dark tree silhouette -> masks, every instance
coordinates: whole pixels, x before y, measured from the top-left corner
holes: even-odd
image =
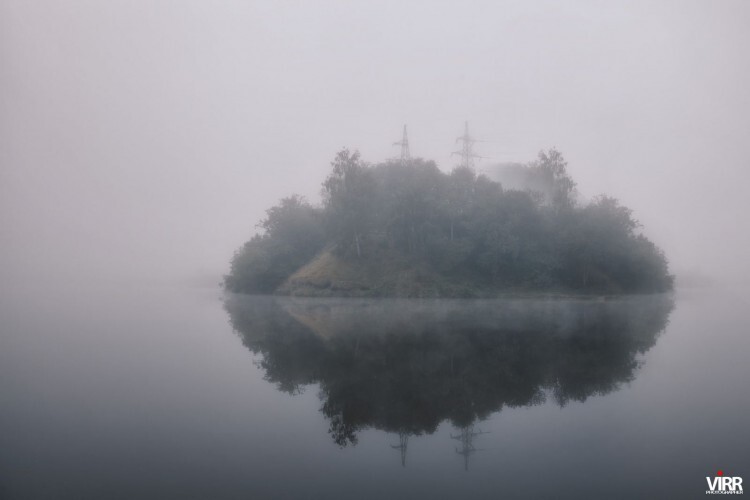
[[[567,163],[558,151],[541,152],[538,159],[522,169],[530,187],[526,189],[504,189],[501,184],[462,166],[445,175],[433,162],[420,159],[389,161],[371,166],[362,161],[358,152],[340,151],[332,163],[332,171],[323,184],[323,206],[315,209],[298,197],[287,198],[267,212],[267,218],[258,225],[263,230],[235,254],[225,285],[228,290],[253,293],[273,292],[321,250],[337,257],[333,264],[317,266],[323,278],[316,286],[326,288],[328,294],[345,294],[347,287],[333,287],[331,275],[348,268],[350,281],[358,281],[356,288],[360,295],[488,296],[503,290],[530,290],[579,291],[591,293],[625,293],[658,292],[672,289],[673,283],[664,254],[641,233],[631,211],[612,198],[603,196],[584,206],[577,205],[575,183],[567,173]],[[422,286],[402,287],[380,283],[400,275]],[[281,289],[287,293],[296,292],[293,286]]]
[[[232,325],[250,351],[261,354],[267,380],[293,395],[309,384],[319,384],[323,413],[329,421],[331,438],[340,446],[357,443],[357,432],[370,427],[408,437],[433,432],[446,419],[459,429],[471,429],[475,423],[504,408],[537,405],[551,397],[559,405],[609,393],[635,378],[639,366],[638,355],[650,349],[665,326],[673,306],[670,296],[629,297],[613,300],[549,300],[449,301],[294,299],[230,295],[224,303]]]

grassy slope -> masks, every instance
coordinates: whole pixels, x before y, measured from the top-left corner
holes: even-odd
[[[358,260],[354,259],[343,259],[326,249],[288,278],[277,290],[278,294],[302,296],[397,297],[470,297],[482,294],[469,283],[458,283],[443,276],[426,264],[408,258],[399,253],[385,250]]]
[[[305,297],[372,297],[447,298],[486,298],[515,296],[540,297],[571,297],[617,295],[623,293],[618,289],[605,287],[584,291],[559,288],[541,290],[533,288],[480,285],[467,279],[458,279],[441,274],[427,264],[392,250],[381,250],[376,254],[360,259],[345,259],[337,256],[328,247],[295,272],[276,290],[275,294]]]

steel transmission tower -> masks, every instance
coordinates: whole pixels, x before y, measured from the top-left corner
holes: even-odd
[[[408,444],[409,434],[405,432],[399,432],[399,441],[400,439],[399,445],[391,445],[392,448],[400,450],[401,460],[402,466],[405,467],[406,465],[406,461]]]
[[[475,431],[473,425],[469,425],[461,428],[461,434],[457,436],[450,434],[451,439],[458,440],[461,444],[461,449],[457,448],[455,449],[456,453],[464,457],[464,467],[467,472],[468,468],[469,457],[478,450],[473,443],[474,437],[486,433],[480,430]]]
[[[401,146],[401,155],[400,159],[402,164],[406,164],[410,158],[410,154],[409,143],[407,133],[407,127],[405,124],[403,128],[403,134],[401,142],[395,142],[393,145]]]
[[[476,141],[469,133],[468,120],[465,124],[465,129],[464,134],[456,139],[456,142],[461,141],[462,145],[461,150],[453,152],[452,155],[460,155],[461,159],[461,163],[460,166],[473,169],[474,167],[474,159],[477,158],[485,158],[484,157],[474,154],[473,150],[473,146]]]

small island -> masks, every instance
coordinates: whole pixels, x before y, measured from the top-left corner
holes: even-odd
[[[575,181],[568,175],[566,162],[558,150],[543,151],[532,163],[497,165],[481,176],[467,163],[444,174],[433,161],[405,157],[368,165],[358,153],[345,149],[336,154],[330,174],[322,185],[322,206],[314,206],[298,195],[287,197],[266,211],[266,216],[257,226],[261,230],[234,253],[229,274],[224,277],[224,288],[230,292],[306,296],[373,297],[495,297],[514,293],[569,294],[613,294],[654,293],[672,290],[673,282],[664,253],[640,232],[632,211],[610,196],[600,196],[585,204],[578,201]]]

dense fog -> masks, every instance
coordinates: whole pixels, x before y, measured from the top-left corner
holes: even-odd
[[[336,152],[345,146],[360,151],[364,160],[376,162],[398,155],[402,126],[408,124],[412,155],[433,160],[446,172],[458,163],[456,141],[467,119],[477,141],[478,173],[498,162],[531,162],[539,150],[555,147],[565,155],[583,201],[605,192],[632,208],[646,235],[664,249],[679,282],[723,281],[740,282],[750,278],[748,207],[750,114],[749,3],[740,1],[580,2],[359,2],[39,1],[5,0],[0,7],[0,280],[13,282],[218,283],[235,249],[252,235],[266,208],[295,192],[315,203]]]

